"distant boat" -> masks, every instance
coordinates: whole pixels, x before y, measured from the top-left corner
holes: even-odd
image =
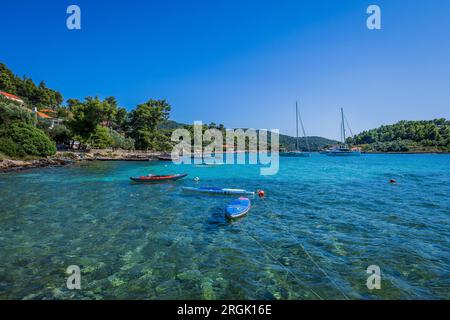
[[[299,114],[298,111],[298,104],[296,101],[296,150],[290,151],[283,151],[278,154],[282,157],[310,157],[310,153],[299,150],[299,146],[298,127]],[[308,140],[306,136],[305,130],[303,124],[303,123],[300,116],[300,121],[302,128],[303,133],[307,146],[309,152],[310,150]]]
[[[332,149],[325,154],[328,156],[360,156],[361,154],[361,152],[359,150],[355,150],[344,147],[337,147]]]
[[[196,164],[195,167],[204,168],[211,168],[221,165],[223,165],[223,163],[202,163],[200,164]]]
[[[350,148],[346,143],[346,134],[345,123],[346,123],[344,115],[343,108],[341,108],[341,144],[343,145],[335,147],[329,150],[327,150],[326,155],[329,156],[360,156],[362,152],[358,149],[354,148]]]
[[[310,153],[305,152],[301,151],[282,151],[284,152],[280,152],[280,156],[283,157],[310,157]]]

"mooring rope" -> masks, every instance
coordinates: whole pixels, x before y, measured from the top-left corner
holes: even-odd
[[[244,233],[256,242],[258,245],[260,247],[277,263],[289,274],[299,283],[303,286],[308,288],[313,294],[321,300],[324,300],[318,293],[307,285],[302,281],[291,271],[283,264],[261,243],[253,236],[247,232],[244,228],[240,228],[241,231],[244,231]]]
[[[285,232],[287,234],[300,246],[306,255],[311,261],[325,276],[348,301],[350,299],[349,298],[336,282],[332,279],[326,271],[322,268],[320,266],[306,249],[281,223],[280,223],[277,218],[276,220],[283,229]],[[264,198],[261,198],[268,209],[274,215],[276,215],[273,210],[265,200]]]

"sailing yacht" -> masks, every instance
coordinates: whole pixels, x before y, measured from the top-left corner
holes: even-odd
[[[296,101],[296,150],[292,151],[280,152],[280,156],[285,157],[310,157],[310,152],[305,152],[300,150],[299,149],[298,125],[299,116],[298,109],[298,104]],[[310,151],[309,143],[308,142],[303,124],[303,123],[300,116],[300,121],[302,128],[303,134],[307,145],[308,151]]]
[[[341,139],[342,139],[341,143],[342,145],[331,149],[327,151],[326,155],[329,156],[360,156],[361,154],[360,150],[355,148],[351,149],[349,147],[346,143],[346,138],[345,119],[343,109],[342,107],[341,109]]]

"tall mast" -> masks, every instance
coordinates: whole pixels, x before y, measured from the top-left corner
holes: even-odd
[[[342,119],[341,126],[343,142],[343,144],[345,144],[346,138],[345,126],[344,117],[343,108],[341,108],[341,115]]]
[[[301,114],[302,113],[298,112],[298,120],[299,120],[303,135],[304,141],[305,139],[306,146],[309,152],[310,152],[310,147],[306,133],[305,129],[301,115]]]
[[[298,135],[298,103],[296,100],[296,150],[299,150]]]

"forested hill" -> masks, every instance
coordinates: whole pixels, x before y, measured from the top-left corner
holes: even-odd
[[[310,136],[306,138],[302,137],[298,138],[299,144],[299,149],[304,151],[308,151],[308,145],[310,151],[319,151],[328,147],[338,144],[338,141],[332,140],[326,138],[315,136]],[[280,147],[281,149],[285,148],[288,150],[296,150],[296,139],[297,138],[281,134],[280,133],[279,139]]]
[[[393,152],[450,152],[450,122],[444,118],[427,121],[401,121],[392,125],[385,125],[378,128],[362,132],[353,138],[349,138],[347,142],[351,144],[361,146],[364,151]]]
[[[37,86],[31,78],[25,77],[21,78],[8,69],[4,63],[0,63],[0,90],[18,96],[24,100],[24,102],[31,106],[37,107],[38,109],[43,108],[54,108],[61,105],[63,101],[63,96],[57,91],[46,87],[45,83],[42,80]]]
[[[334,140],[316,136],[310,136],[312,137],[303,138],[299,138],[299,150],[308,150],[308,144],[311,151],[318,151],[325,148],[329,146],[336,145],[338,142]],[[280,134],[279,139],[280,149],[296,150],[296,138],[291,136]],[[160,125],[160,129],[172,130],[180,128],[184,128],[189,127],[188,125],[174,121],[170,120]],[[225,127],[221,124],[217,125],[213,123],[205,126],[209,128],[216,128],[220,130],[225,130]],[[270,142],[270,134],[268,138]]]

